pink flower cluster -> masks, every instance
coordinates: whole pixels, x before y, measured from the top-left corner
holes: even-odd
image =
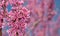
[[[2,1],[3,0],[0,1],[0,5],[1,7],[0,8],[2,8],[1,10],[3,11],[0,11],[0,28],[3,28],[7,26],[8,25],[10,27],[12,27],[8,29],[7,32],[9,35],[10,36],[23,36],[25,33],[25,29],[28,23],[29,23],[30,17],[30,11],[26,8],[21,5],[24,3],[22,0],[21,1],[17,0],[4,0]],[[10,3],[10,4],[12,7],[11,11],[9,13],[6,8],[7,8],[8,4],[6,3]]]
[[[24,7],[22,7],[20,10],[19,9],[18,10],[15,9],[16,8],[12,9],[12,11],[9,13],[9,15],[8,15],[9,17],[6,18],[8,19],[9,23],[8,24],[9,24],[9,26],[11,26],[12,27],[12,29],[10,29],[10,32],[8,31],[9,33],[11,33],[10,35],[13,33],[12,30],[15,30],[15,32],[19,32],[20,33],[20,32],[24,32],[24,30],[28,22],[28,20],[30,17],[29,17],[29,13],[30,11]],[[17,34],[15,33],[15,34]],[[12,33],[11,32],[12,32]],[[13,36],[13,35],[12,36]]]

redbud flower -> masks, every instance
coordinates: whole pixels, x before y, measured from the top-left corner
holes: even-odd
[[[18,7],[19,6],[15,4],[16,6],[17,7],[14,6],[13,6],[11,11],[8,13],[8,17],[6,18],[8,22],[8,26],[11,27],[9,30],[7,30],[9,34],[9,36],[16,36],[16,34],[17,32],[19,36],[20,35],[19,32],[23,34],[25,34],[25,27],[28,27],[25,25],[29,24],[27,22],[31,21],[29,20],[30,16],[29,14],[30,12],[27,8],[23,7]],[[12,6],[14,4],[13,2]],[[18,3],[20,2],[16,2]],[[21,4],[19,4],[19,5],[20,5]],[[22,9],[19,9],[20,8]],[[19,31],[18,32],[18,30],[19,30]]]

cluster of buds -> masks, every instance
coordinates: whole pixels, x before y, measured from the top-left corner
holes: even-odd
[[[18,35],[19,36],[23,36],[25,33],[25,28],[29,21],[28,21],[30,18],[29,13],[31,12],[26,8],[24,7],[20,7],[21,4],[13,4],[17,6],[13,6],[12,4],[12,9],[9,14],[8,16],[10,17],[7,17],[8,21],[9,21],[8,25],[10,26],[8,27],[12,27],[8,30],[9,36],[14,36]],[[17,3],[19,3],[18,1]],[[20,33],[21,33],[21,34],[20,35]]]
[[[6,27],[7,24],[9,28],[10,27],[12,27],[8,29],[7,32],[9,35],[10,36],[23,36],[25,33],[25,27],[26,29],[28,22],[29,24],[30,18],[30,13],[29,15],[30,12],[31,11],[26,8],[22,6],[24,2],[21,0],[22,1],[16,0],[10,0],[6,1],[8,0],[2,0],[4,1],[0,0],[0,7],[1,5],[0,9],[2,6],[3,10],[2,8],[3,11],[0,12],[0,28],[2,28]],[[6,11],[6,9],[9,2],[12,7],[11,11],[10,12]]]

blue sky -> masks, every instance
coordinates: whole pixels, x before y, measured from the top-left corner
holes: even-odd
[[[60,0],[55,0],[56,8],[60,8]]]
[[[60,0],[55,0],[55,9],[57,12],[57,14],[54,18],[55,22],[60,14]]]

